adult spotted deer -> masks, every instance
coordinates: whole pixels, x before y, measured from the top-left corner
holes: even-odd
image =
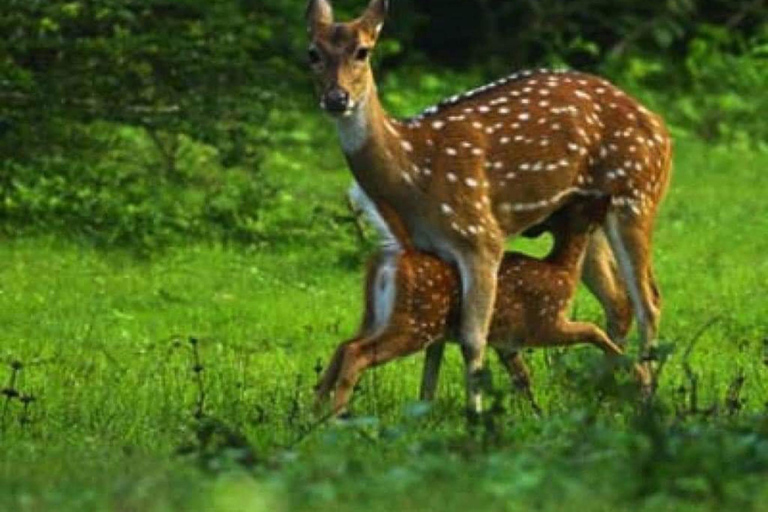
[[[532,400],[528,371],[520,355],[521,348],[565,346],[588,342],[611,356],[621,355],[622,351],[603,331],[593,324],[568,320],[568,311],[581,274],[581,266],[590,233],[605,216],[609,198],[585,199],[573,201],[554,214],[547,223],[553,232],[555,243],[549,255],[542,261],[513,251],[504,255],[498,276],[498,297],[489,330],[489,344],[499,353],[500,359],[515,383]],[[369,261],[365,296],[366,309],[359,334],[338,347],[317,388],[317,404],[322,404],[335,391],[333,412],[338,414],[345,409],[353,389],[364,370],[442,343],[451,336],[457,326],[460,301],[460,284],[455,268],[433,256],[408,248],[400,252],[382,251]],[[636,366],[637,376],[643,385],[648,384],[648,376],[640,366]]]
[[[614,317],[626,316],[616,307],[625,299],[614,268],[614,258],[624,280],[640,329],[644,349],[654,341],[659,314],[658,298],[651,268],[651,233],[657,208],[667,186],[672,145],[661,119],[605,80],[581,73],[560,71],[525,71],[449,99],[413,118],[400,121],[388,115],[380,103],[369,59],[383,27],[388,0],[372,0],[362,16],[346,24],[335,21],[329,0],[310,0],[307,16],[310,39],[309,60],[318,85],[321,107],[335,118],[343,151],[358,185],[375,206],[396,244],[407,238],[417,249],[430,252],[458,267],[461,283],[459,338],[466,365],[469,409],[481,411],[480,387],[476,377],[482,368],[489,325],[496,295],[496,277],[502,258],[505,240],[546,219],[554,211],[578,195],[609,195],[613,200],[604,224],[606,238],[595,237],[585,273],[589,285]],[[425,390],[434,389],[440,353],[428,355]]]

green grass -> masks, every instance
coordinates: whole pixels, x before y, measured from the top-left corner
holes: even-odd
[[[768,472],[768,369],[763,362],[768,281],[767,155],[682,141],[678,146],[675,176],[656,231],[655,265],[665,299],[661,338],[675,347],[660,390],[661,412],[643,417],[613,385],[597,382],[601,356],[588,348],[530,355],[537,397],[546,412],[538,420],[515,398],[495,420],[494,430],[468,435],[462,414],[463,386],[457,350],[450,350],[437,403],[430,409],[414,404],[421,360],[418,356],[367,373],[353,405],[358,418],[350,423],[317,425],[309,409],[317,360],[327,361],[334,347],[355,330],[361,306],[362,257],[349,243],[315,238],[250,250],[196,245],[174,249],[147,260],[44,238],[4,241],[0,250],[0,352],[3,362],[22,361],[15,389],[36,396],[25,417],[18,399],[4,406],[0,453],[0,510],[454,510],[473,509],[696,510],[701,507],[764,510]],[[274,219],[338,203],[349,178],[337,153],[312,154],[297,135],[294,149],[273,156],[267,166],[290,186]],[[205,413],[245,436],[249,448],[228,450],[213,444],[204,452],[211,457],[176,454],[180,448],[194,444],[196,387],[190,337],[197,337],[206,394]],[[682,354],[700,327],[712,321],[695,345],[689,362],[698,379],[699,407],[719,406],[707,415],[683,411],[681,387],[690,392],[691,383],[683,371]],[[582,290],[575,308],[578,317],[603,323],[596,302]],[[744,375],[741,410],[729,415],[724,398],[736,376]],[[243,470],[234,460],[246,450],[255,454],[256,464]],[[497,388],[507,389],[494,362]],[[13,373],[8,365],[0,369],[3,382]]]

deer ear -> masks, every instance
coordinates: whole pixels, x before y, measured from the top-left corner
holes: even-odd
[[[331,25],[334,21],[332,7],[328,0],[310,0],[306,12],[306,18],[309,32],[312,33],[316,32],[317,28],[324,25]]]
[[[389,0],[371,0],[366,10],[360,19],[361,22],[366,29],[369,30],[374,37],[378,37],[388,12],[389,6]]]

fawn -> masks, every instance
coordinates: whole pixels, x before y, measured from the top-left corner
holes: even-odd
[[[600,230],[590,239],[584,278],[607,312],[611,334],[618,340],[625,334],[631,320],[630,304],[637,320],[643,350],[649,350],[655,340],[660,311],[660,298],[651,266],[651,233],[659,204],[668,186],[672,143],[661,118],[605,80],[582,73],[559,71],[524,71],[448,99],[410,119],[398,120],[388,115],[380,103],[369,59],[379,38],[388,9],[388,0],[372,0],[361,17],[346,23],[336,22],[329,0],[310,0],[307,11],[309,38],[308,59],[317,83],[321,107],[336,121],[341,147],[356,181],[403,250],[403,240],[408,240],[416,249],[436,254],[440,259],[456,265],[461,283],[458,332],[465,363],[469,408],[481,411],[481,392],[477,378],[483,366],[487,336],[497,292],[497,278],[506,240],[541,222],[576,196],[600,194],[611,197],[611,205]],[[422,390],[427,397],[434,392],[441,356],[440,349],[428,351]]]
[[[509,252],[504,255],[498,276],[499,293],[489,331],[489,344],[499,353],[501,361],[518,386],[530,396],[528,373],[519,351],[527,347],[550,347],[589,343],[616,357],[623,352],[601,329],[590,323],[568,320],[568,311],[579,281],[582,263],[590,233],[603,221],[608,205],[608,198],[583,198],[570,203],[552,216],[546,226],[553,232],[555,243],[549,255],[541,260],[516,252]],[[373,257],[369,265],[366,281],[364,318],[358,335],[338,347],[317,388],[317,401],[320,406],[335,391],[333,411],[340,414],[345,408],[355,385],[364,370],[443,342],[455,335],[459,318],[460,280],[454,267],[427,253],[407,249],[400,252],[382,251]],[[647,374],[639,365],[635,370],[643,385],[647,385]]]

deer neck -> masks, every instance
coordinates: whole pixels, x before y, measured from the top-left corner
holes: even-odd
[[[547,257],[547,261],[572,273],[576,273],[581,269],[583,262],[588,241],[588,233],[578,233],[574,234],[567,233],[556,235],[554,245],[550,253]]]
[[[381,104],[375,86],[371,80],[369,91],[349,116],[339,117],[336,121],[341,146],[350,167],[358,183],[366,193],[376,202],[393,200],[404,189],[401,170],[409,167],[411,161],[406,151],[414,148],[407,138],[407,134],[399,127],[399,123],[388,115]]]

